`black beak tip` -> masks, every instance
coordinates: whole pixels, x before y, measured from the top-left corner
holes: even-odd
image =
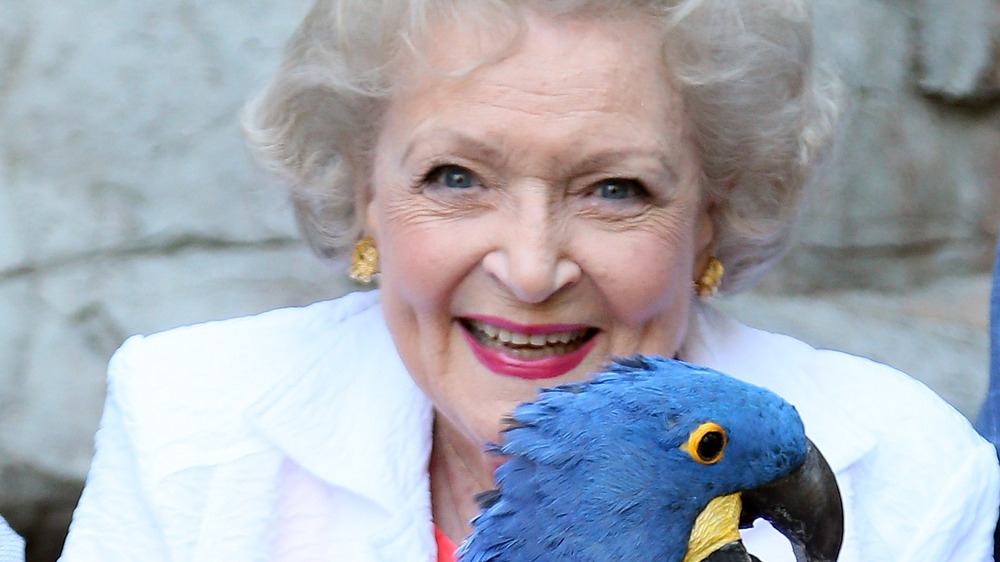
[[[743,494],[743,513],[741,517],[741,526],[750,526],[756,518],[763,518],[791,541],[798,562],[831,562],[837,559],[842,543],[844,527],[843,505],[834,473],[818,449],[808,440],[806,461],[798,470],[784,478]]]

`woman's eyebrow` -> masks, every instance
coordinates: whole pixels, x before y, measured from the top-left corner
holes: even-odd
[[[450,153],[458,153],[462,157],[493,164],[498,164],[507,160],[501,150],[476,138],[454,131],[431,131],[412,140],[405,149],[402,156],[403,161],[408,160],[414,151],[429,144],[437,150],[443,148]]]
[[[591,170],[597,170],[617,167],[623,162],[633,162],[637,160],[648,161],[655,161],[660,168],[668,175],[668,179],[673,182],[677,180],[676,165],[670,156],[658,150],[612,150],[608,151],[602,151],[587,155],[575,164],[576,169]]]

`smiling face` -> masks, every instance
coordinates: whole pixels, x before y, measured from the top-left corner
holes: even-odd
[[[502,419],[520,402],[534,398],[535,388],[583,379],[610,355],[641,353],[673,356],[684,338],[694,295],[691,285],[706,261],[713,228],[698,187],[699,170],[692,146],[685,140],[679,98],[664,79],[657,33],[641,20],[553,20],[527,13],[527,33],[510,56],[456,76],[441,72],[468,66],[504,44],[483,39],[489,30],[445,26],[425,50],[431,68],[415,60],[402,72],[377,141],[366,213],[368,229],[379,247],[383,311],[398,350],[410,374],[450,423],[471,442],[497,441]]]

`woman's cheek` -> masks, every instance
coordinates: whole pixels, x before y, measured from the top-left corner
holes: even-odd
[[[387,275],[396,280],[396,288],[414,308],[425,311],[435,309],[447,312],[449,295],[473,266],[476,258],[468,252],[472,234],[464,222],[433,217],[412,208],[392,215],[387,214],[388,222],[382,222],[389,227],[384,230],[385,266]]]
[[[597,286],[603,298],[607,300],[613,316],[630,324],[640,324],[675,307],[678,299],[688,297],[685,289],[690,287],[693,254],[688,248],[690,242],[672,235],[664,236],[663,232],[636,229],[630,232],[601,232],[581,233],[578,246],[584,254],[581,265]]]

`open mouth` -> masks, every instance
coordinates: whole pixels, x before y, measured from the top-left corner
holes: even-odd
[[[482,345],[488,348],[500,351],[513,357],[524,360],[539,359],[554,356],[570,354],[580,349],[597,334],[598,329],[589,327],[566,330],[541,331],[530,334],[511,330],[474,319],[464,318],[459,321],[473,337]]]

